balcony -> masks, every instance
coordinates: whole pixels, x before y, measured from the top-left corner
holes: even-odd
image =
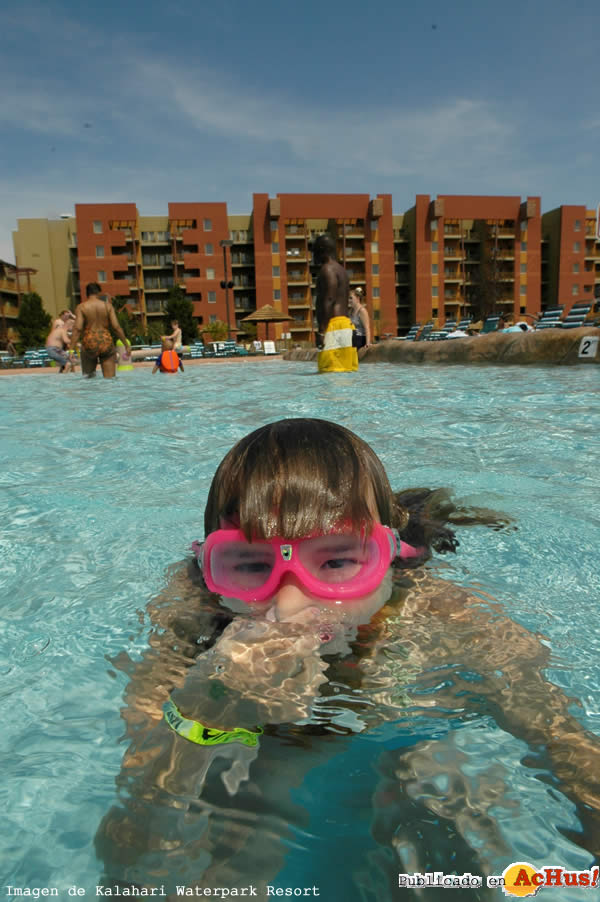
[[[141,244],[170,244],[172,239],[170,232],[158,231],[143,231],[141,234]]]
[[[298,331],[311,331],[312,326],[309,320],[292,320],[289,324],[289,329],[291,332]]]
[[[302,284],[306,285],[310,284],[310,278],[309,274],[305,269],[304,271],[295,269],[292,270],[288,269],[287,274],[287,280],[288,284]]]
[[[253,255],[235,254],[231,254],[231,266],[254,266],[255,261]]]
[[[161,267],[163,268],[172,266],[173,262],[173,258],[172,254],[148,254],[144,253],[142,256],[142,265],[145,267]]]
[[[174,277],[166,277],[162,278],[154,277],[144,277],[144,287],[146,291],[167,291],[174,286]]]
[[[285,230],[285,234],[286,240],[294,238],[302,237],[306,237],[306,229],[304,225],[286,225]]]
[[[146,313],[162,313],[164,310],[164,301],[161,299],[146,299]]]

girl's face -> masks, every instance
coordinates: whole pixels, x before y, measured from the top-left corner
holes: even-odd
[[[310,624],[321,621],[325,622],[337,621],[356,626],[368,623],[372,617],[389,599],[392,593],[392,569],[390,565],[384,573],[379,584],[367,594],[358,598],[346,599],[324,599],[311,593],[296,572],[285,571],[278,585],[270,597],[259,602],[249,602],[233,597],[222,597],[221,603],[230,610],[253,617],[281,622],[294,622]],[[380,522],[377,515],[375,521]]]

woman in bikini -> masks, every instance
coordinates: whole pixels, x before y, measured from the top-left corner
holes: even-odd
[[[79,304],[76,310],[76,317],[71,340],[72,347],[81,339],[81,362],[83,375],[89,377],[94,376],[99,362],[104,378],[113,378],[116,372],[116,349],[113,338],[114,332],[127,348],[130,344],[119,323],[112,305],[107,296],[102,297],[100,286],[96,283],[89,283],[86,288],[86,300]]]

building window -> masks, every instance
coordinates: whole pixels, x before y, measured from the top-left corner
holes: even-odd
[[[432,264],[431,270],[432,274],[438,274],[438,264]]]
[[[206,278],[210,280],[214,280],[215,278],[215,272],[214,268],[207,268],[206,273]]]
[[[208,291],[207,296],[208,303],[216,303],[216,291]]]
[[[209,314],[209,322],[212,323],[216,322],[217,321],[217,317],[215,314],[211,314],[210,316]]]
[[[527,294],[527,285],[523,284],[520,287],[520,294],[524,296],[525,295]]]
[[[579,273],[580,269],[579,262],[578,264],[577,262],[573,264],[573,273]]]
[[[378,242],[371,242],[371,252],[374,253],[378,253],[379,251],[379,246]]]
[[[104,271],[98,271],[97,274],[97,280],[99,283],[106,282],[106,272]]]
[[[572,287],[572,295],[575,296],[579,295],[579,287],[577,284],[573,284]]]
[[[271,219],[270,222],[270,228],[271,232],[276,232],[278,227],[278,221],[275,219]]]
[[[372,292],[372,297],[375,298],[379,298],[380,296],[380,291],[379,287],[373,287]]]
[[[210,219],[204,219],[203,222],[203,231],[208,232],[212,231],[212,220]]]
[[[527,220],[521,220],[520,225],[520,229],[521,231],[525,231],[527,228]]]
[[[520,272],[523,273],[527,273],[527,264],[525,263],[521,263],[520,266]]]
[[[272,269],[272,273],[273,277],[279,277],[280,275],[280,267],[278,266],[273,266]]]
[[[213,243],[209,243],[205,245],[205,255],[213,255],[214,250],[213,249]]]
[[[590,293],[592,289],[592,286],[590,285],[584,285],[584,292],[586,293]]]
[[[527,251],[527,242],[523,241],[521,243],[521,251]]]
[[[281,294],[280,290],[276,289],[273,292],[273,296],[274,300],[279,300],[281,296]]]
[[[438,297],[438,287],[436,286],[432,286],[432,297]]]
[[[96,234],[102,234],[103,230],[102,223],[101,221],[94,221],[93,224],[93,232]]]
[[[377,275],[379,274],[379,264],[373,264],[372,267],[372,274]]]
[[[273,242],[272,245],[272,253],[274,254],[278,254],[279,252],[279,243],[277,242]]]
[[[575,253],[579,253],[580,251],[580,242],[574,242],[573,249],[573,250]]]
[[[430,225],[431,232],[437,230],[438,224],[438,223],[437,219],[432,219]]]
[[[105,250],[103,246],[96,246],[96,258],[103,258],[105,255]]]
[[[581,221],[579,220],[575,220],[574,227],[574,231],[580,231],[581,229]]]
[[[437,241],[433,241],[431,244],[431,251],[433,252],[437,252],[438,250],[438,243]]]

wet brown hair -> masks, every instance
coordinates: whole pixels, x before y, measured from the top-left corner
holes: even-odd
[[[238,442],[227,454],[219,466],[212,481],[205,512],[205,535],[222,527],[223,519],[239,526],[248,538],[271,538],[277,536],[293,539],[332,529],[339,522],[350,522],[354,529],[369,528],[373,521],[373,505],[383,524],[401,529],[405,526],[408,518],[405,509],[396,503],[383,465],[369,445],[343,426],[321,419],[296,418],[282,420],[259,428]]]

